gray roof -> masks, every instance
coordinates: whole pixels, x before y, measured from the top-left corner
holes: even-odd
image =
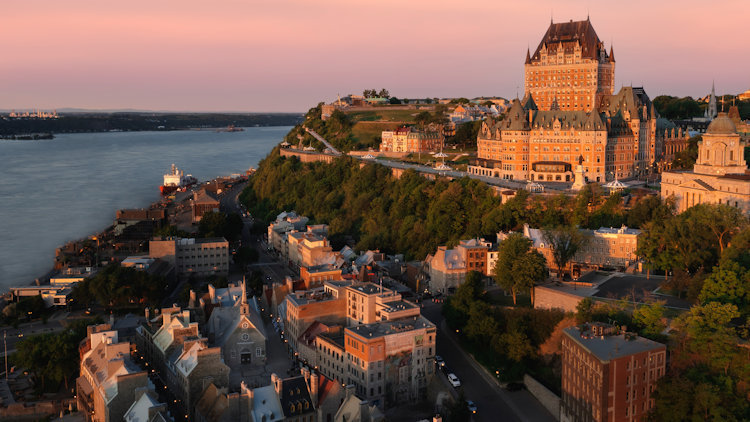
[[[577,327],[564,328],[564,332],[574,341],[594,355],[601,361],[606,363],[612,360],[638,353],[655,350],[666,347],[665,345],[648,339],[633,335],[633,339],[628,339],[625,334],[613,335],[594,336],[592,332],[588,330],[583,332]]]
[[[390,321],[382,321],[371,324],[361,325],[346,328],[347,331],[365,337],[373,338],[401,332],[427,328],[435,328],[435,325],[421,315],[413,318],[407,318]]]

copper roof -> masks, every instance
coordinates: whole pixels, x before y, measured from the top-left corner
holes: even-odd
[[[583,58],[597,59],[600,48],[603,49],[603,45],[595,31],[589,19],[582,21],[572,21],[561,23],[551,23],[547,31],[532,56],[532,60],[539,60],[541,51],[546,44],[549,54],[556,54],[559,47],[562,47],[566,53],[572,53],[576,45],[580,43],[581,47],[581,53]],[[606,57],[606,49],[604,53]]]

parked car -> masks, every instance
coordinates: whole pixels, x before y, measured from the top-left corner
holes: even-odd
[[[475,403],[473,401],[469,400],[465,403],[467,403],[467,407],[468,409],[472,414],[476,414],[477,412],[477,407]]]
[[[451,373],[450,372],[447,376],[448,379],[451,384],[454,388],[457,388],[461,386],[461,383],[459,379],[455,374]]]
[[[441,356],[437,355],[435,357],[435,362],[438,366],[439,367],[443,367],[445,366],[445,362]]]

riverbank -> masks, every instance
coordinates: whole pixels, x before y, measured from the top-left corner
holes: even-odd
[[[101,232],[113,224],[116,210],[126,208],[146,208],[160,199],[159,186],[173,162],[199,180],[210,180],[220,175],[242,173],[250,166],[255,167],[279,142],[290,127],[246,127],[244,132],[218,133],[212,130],[155,132],[119,132],[57,135],[54,140],[0,142],[0,157],[4,158],[0,171],[0,222],[0,286],[0,291],[7,291],[8,287],[26,285],[49,272],[57,248],[85,234]]]

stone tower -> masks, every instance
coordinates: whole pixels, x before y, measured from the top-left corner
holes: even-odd
[[[712,88],[710,96],[709,103],[704,115],[707,119],[712,120],[716,117],[718,113],[716,100],[714,83],[712,83]]]

